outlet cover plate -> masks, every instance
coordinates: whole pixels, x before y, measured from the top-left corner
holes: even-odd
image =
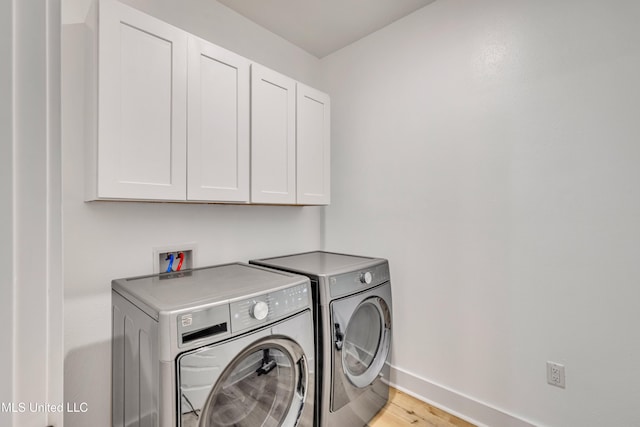
[[[558,387],[562,388],[566,388],[565,371],[565,366],[551,361],[547,361],[547,380],[548,384]]]

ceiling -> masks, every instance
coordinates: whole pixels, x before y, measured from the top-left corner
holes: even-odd
[[[261,26],[280,36],[317,57],[321,58],[342,48],[436,0],[217,0],[222,4],[232,9]]]

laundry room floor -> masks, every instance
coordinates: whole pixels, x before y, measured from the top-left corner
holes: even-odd
[[[391,388],[390,393],[390,399],[388,403],[374,419],[369,423],[369,427],[398,427],[402,426],[431,427],[475,427],[475,425],[452,415],[444,411],[432,406],[398,390]]]

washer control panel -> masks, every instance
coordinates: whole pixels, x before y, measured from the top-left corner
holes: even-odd
[[[310,307],[311,301],[311,294],[309,282],[303,284],[245,299],[230,304],[231,326],[231,331],[233,334],[275,321]]]

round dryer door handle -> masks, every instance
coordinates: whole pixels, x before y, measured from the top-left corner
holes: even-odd
[[[267,316],[269,312],[269,308],[266,302],[262,301],[258,301],[253,304],[251,308],[250,313],[252,317],[258,320],[264,320]]]

